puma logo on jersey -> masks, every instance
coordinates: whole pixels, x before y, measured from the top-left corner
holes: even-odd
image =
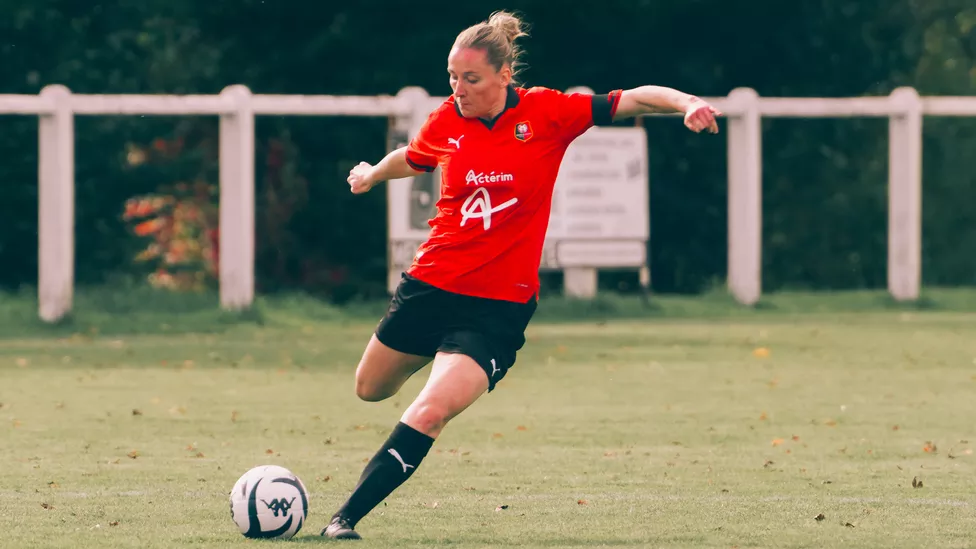
[[[457,138],[448,138],[448,142],[449,144],[453,144],[456,148],[456,149],[460,149],[460,142],[464,135],[462,135]]]
[[[488,230],[491,226],[491,220],[492,214],[509,207],[517,203],[517,198],[513,198],[493,208],[490,195],[486,187],[478,187],[474,191],[465,201],[461,208],[462,219],[459,225],[463,227],[469,219],[482,219],[484,230]]]

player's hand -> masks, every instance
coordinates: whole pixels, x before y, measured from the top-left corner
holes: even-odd
[[[376,184],[372,176],[373,170],[373,166],[365,162],[361,162],[351,169],[347,180],[353,194],[361,194],[370,190]]]
[[[716,117],[722,114],[722,113],[706,102],[697,98],[692,101],[686,111],[684,121],[685,125],[692,131],[699,133],[706,129],[709,133],[717,134],[719,130]]]

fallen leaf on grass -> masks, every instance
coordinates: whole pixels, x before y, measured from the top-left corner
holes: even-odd
[[[503,438],[503,434],[501,433],[494,433],[492,436],[492,438],[496,439]]]
[[[843,525],[846,527],[853,528],[855,527],[854,524],[850,523],[851,522],[847,522]]]
[[[132,459],[136,459],[140,455],[138,451],[137,450],[133,450],[127,454],[127,458],[128,457]]]
[[[582,506],[583,505],[587,505],[588,503],[586,500],[582,499],[581,499],[577,501],[577,504]]]
[[[509,505],[505,504],[501,505],[499,505],[495,510],[496,512],[499,511],[505,510],[509,508]]]
[[[132,416],[142,416],[143,414],[143,412],[141,410],[137,409],[133,409],[131,413]]]
[[[202,452],[198,452],[193,456],[196,458],[204,458],[205,456]]]
[[[760,421],[764,421],[768,419],[767,413],[764,411],[760,414],[759,419]]]
[[[770,355],[770,350],[765,347],[759,347],[754,349],[752,353],[754,357],[762,359],[768,358]]]
[[[269,455],[274,454],[274,453],[273,449],[269,449],[271,448],[267,449],[265,453]]]
[[[41,503],[41,507],[47,510],[50,510],[54,508],[53,506],[47,503]]]
[[[773,438],[771,445],[774,447],[781,445],[784,441],[784,439],[778,438],[774,439]]]
[[[766,460],[763,466],[764,468],[768,468],[775,463],[774,461],[770,460]]]
[[[815,520],[819,522],[825,520],[826,517],[825,516],[822,512],[814,517]]]
[[[109,525],[110,527],[114,527],[119,525],[119,522],[117,521],[112,521],[114,522],[110,522]]]
[[[836,421],[832,419],[828,419],[828,420],[824,422],[824,425],[831,427],[833,427],[837,425],[837,423]]]
[[[323,477],[317,477],[316,481],[317,480],[323,482],[328,482],[331,480],[331,476],[327,476]]]
[[[58,488],[59,486],[59,484],[55,481],[49,481],[48,484],[49,487],[54,488]]]
[[[526,431],[528,430],[526,426],[522,425],[520,425],[516,427],[517,431]]]
[[[21,427],[22,423],[20,420],[15,419],[13,420],[12,421],[12,426],[15,428]]]
[[[893,431],[898,431],[900,429],[899,425],[893,425],[892,428]]]
[[[797,435],[793,435],[792,438],[793,441],[799,441],[800,439],[801,438]]]
[[[927,441],[923,447],[923,452],[928,453],[937,453],[937,446],[933,443],[931,441]]]

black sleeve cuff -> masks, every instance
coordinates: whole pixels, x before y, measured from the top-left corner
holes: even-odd
[[[594,125],[609,125],[612,123],[622,92],[618,90],[605,94],[592,96],[592,115]]]
[[[406,154],[405,157],[409,166],[418,171],[431,172],[435,171],[435,166],[428,166],[416,163],[411,159],[409,154]]]

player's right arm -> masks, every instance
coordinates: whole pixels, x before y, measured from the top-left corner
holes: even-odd
[[[425,170],[412,167],[407,160],[407,147],[401,147],[388,154],[375,166],[365,162],[361,162],[351,170],[347,180],[353,193],[360,194],[367,192],[379,182],[409,177]]]
[[[380,182],[414,176],[418,173],[431,172],[438,166],[439,157],[444,154],[443,146],[435,145],[441,140],[436,130],[438,114],[444,110],[443,106],[430,115],[418,132],[407,146],[401,147],[388,154],[375,166],[362,162],[351,170],[347,180],[354,195],[364,193]]]

